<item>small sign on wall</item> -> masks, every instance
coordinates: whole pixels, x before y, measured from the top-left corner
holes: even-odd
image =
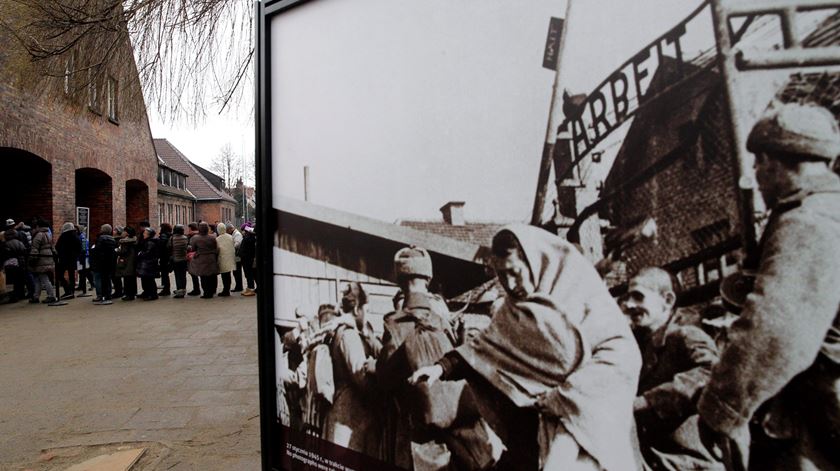
[[[76,223],[80,226],[84,228],[85,235],[88,241],[89,240],[90,228],[89,229],[90,219],[90,208],[86,207],[76,207]]]

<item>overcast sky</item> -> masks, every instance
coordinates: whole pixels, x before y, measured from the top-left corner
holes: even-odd
[[[525,8],[521,2],[477,0],[356,0],[352,1],[318,0],[279,16],[274,26],[275,148],[275,192],[303,199],[303,165],[310,166],[313,202],[389,221],[401,218],[438,219],[438,208],[449,200],[465,200],[467,220],[528,220],[533,202],[538,167],[544,140],[554,73],[542,67],[542,55],[550,17],[564,17],[567,8],[564,1],[530,0]],[[701,0],[575,0],[561,77],[563,85],[574,93],[587,93],[618,65],[691,12]],[[253,120],[240,111],[239,117],[216,117],[215,110],[200,128],[164,126],[151,116],[154,137],[166,137],[198,164],[206,166],[224,144],[230,142],[235,152],[253,152]]]

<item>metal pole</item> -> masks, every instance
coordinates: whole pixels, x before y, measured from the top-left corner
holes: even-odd
[[[534,203],[530,224],[539,226],[545,205],[553,154],[556,140],[558,121],[556,103],[561,80],[560,75],[563,55],[571,14],[573,0],[567,0],[565,17],[558,52],[555,74],[555,79],[553,84],[546,135],[542,154]]]
[[[309,200],[310,202],[309,185],[309,168],[308,166],[304,166],[304,200],[308,202]]]
[[[754,257],[757,251],[756,231],[754,220],[754,192],[756,184],[752,158],[747,153],[744,133],[738,115],[736,80],[737,73],[734,53],[728,26],[728,17],[723,0],[711,0],[712,13],[721,73],[724,83],[724,93],[728,116],[730,121],[731,142],[733,143],[733,159],[739,172],[735,183],[739,197],[739,205],[742,247],[748,259]]]

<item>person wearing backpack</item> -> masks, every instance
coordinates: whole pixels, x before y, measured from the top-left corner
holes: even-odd
[[[352,316],[341,316],[334,306],[326,304],[320,306],[318,315],[320,326],[306,341],[307,363],[307,417],[304,421],[311,428],[317,427],[320,420],[321,438],[337,445],[362,453],[367,451],[372,436],[371,429],[374,423],[372,413],[364,399],[367,383],[365,346]]]

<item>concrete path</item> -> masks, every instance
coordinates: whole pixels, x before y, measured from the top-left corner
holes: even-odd
[[[93,306],[90,298],[76,298],[60,308],[22,303],[0,306],[0,470],[34,470],[63,469],[90,456],[111,451],[124,444],[145,446],[149,449],[133,470],[258,470],[260,465],[256,308],[256,297],[242,297],[237,293],[228,298],[199,299],[195,298],[124,302],[118,300],[109,306]]]

